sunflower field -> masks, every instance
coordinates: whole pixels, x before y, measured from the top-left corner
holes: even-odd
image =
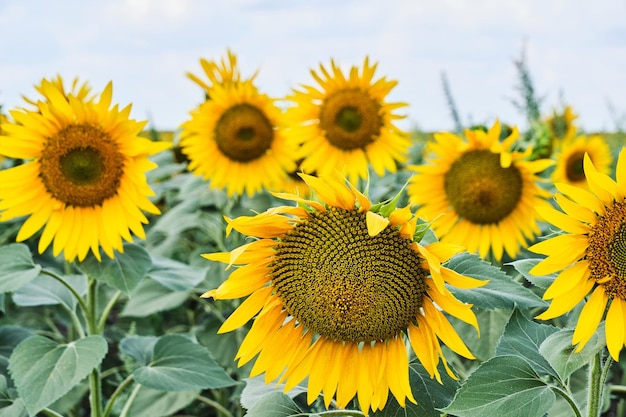
[[[517,104],[529,123],[523,131],[501,119],[467,127],[459,120],[449,88],[443,84],[457,129],[449,132],[408,132],[398,128],[406,104],[386,99],[399,82],[377,74],[377,64],[368,58],[344,70],[333,59],[310,70],[311,77],[280,99],[265,95],[254,74],[241,73],[235,54],[228,50],[224,57],[200,60],[200,68],[186,75],[198,88],[199,101],[174,132],[156,131],[133,117],[131,104],[115,102],[112,82],[96,90],[85,80],[56,77],[37,80],[21,106],[0,112],[0,417],[149,417],[168,416],[263,417],[398,416],[421,417],[617,417],[626,415],[626,363],[620,355],[626,348],[626,132],[582,132],[572,106],[542,110],[523,61],[517,62],[523,99]]]

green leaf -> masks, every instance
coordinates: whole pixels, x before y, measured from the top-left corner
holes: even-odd
[[[536,372],[541,375],[550,375],[558,378],[558,375],[547,360],[539,351],[539,347],[548,336],[558,331],[555,327],[538,323],[527,319],[520,311],[515,311],[512,316],[496,348],[496,355],[513,355],[525,359],[528,363],[532,365]]]
[[[539,351],[548,361],[558,373],[563,381],[573,373],[573,372],[590,363],[592,357],[606,346],[604,335],[604,324],[602,324],[599,330],[595,332],[589,341],[580,352],[575,353],[576,346],[572,346],[573,329],[563,329],[548,336],[539,346]]]
[[[246,417],[288,417],[302,415],[302,412],[290,397],[280,392],[273,392],[256,402],[256,404],[247,410]]]
[[[507,264],[513,266],[517,272],[518,272],[527,280],[534,285],[538,287],[543,289],[547,289],[554,281],[557,275],[558,274],[552,274],[545,276],[536,276],[530,273],[530,270],[536,265],[543,259],[536,259],[522,259],[511,262]]]
[[[154,390],[142,385],[130,408],[128,415],[135,417],[165,417],[174,415],[178,411],[192,403],[200,394],[200,390],[190,391],[168,392]]]
[[[459,289],[455,287],[449,287],[450,291],[460,300],[483,309],[512,309],[516,307],[522,309],[541,307],[546,307],[547,303],[530,290],[516,282],[499,268],[484,261],[476,255],[465,253],[452,257],[446,266],[451,269],[463,275],[483,280],[489,280],[488,284],[480,288],[464,289]]]
[[[66,393],[77,384],[101,363],[107,351],[107,344],[103,336],[90,336],[62,345],[42,336],[33,336],[21,342],[15,349],[10,359],[9,368],[18,392],[30,415],[35,414],[49,405]]]
[[[148,273],[148,276],[163,286],[173,291],[183,292],[192,290],[196,286],[203,280],[206,274],[206,268],[193,267],[184,263],[165,258],[153,258],[153,263],[152,267]]]
[[[9,359],[15,347],[24,340],[34,335],[32,330],[18,326],[10,325],[6,325],[1,327],[0,328],[0,374],[4,375],[8,375],[8,369]]]
[[[181,335],[172,334],[160,337],[155,346],[150,364],[137,369],[132,373],[138,383],[151,388],[164,391],[183,391],[201,389],[211,389],[231,386],[237,384],[214,360],[206,348]]]
[[[120,347],[121,352],[129,356],[142,365],[146,366],[151,362],[155,344],[156,344],[159,338],[155,336],[128,336],[121,340]]]
[[[55,279],[47,275],[42,274],[16,291],[13,295],[13,301],[19,306],[27,307],[31,306],[50,305],[62,304],[72,311],[76,308],[77,301],[73,294],[63,285]],[[86,294],[87,288],[87,278],[83,275],[71,275],[63,277],[67,283],[71,285],[78,293],[82,295]]]
[[[418,404],[414,404],[407,400],[405,409],[401,407],[391,394],[387,403],[383,410],[373,413],[373,416],[380,417],[393,417],[397,416],[412,417],[440,417],[441,413],[439,410],[447,405],[452,401],[459,386],[458,382],[449,377],[442,365],[439,366],[439,370],[442,380],[442,384],[439,384],[436,379],[430,377],[424,368],[417,360],[410,362],[409,371],[411,390]]]
[[[478,365],[476,362],[483,362],[495,356],[495,349],[510,319],[512,312],[511,310],[499,310],[501,309],[487,310],[477,309],[476,314],[480,330],[480,336],[472,326],[459,320],[455,320],[451,322],[454,327],[471,352],[476,357],[477,361],[471,363]]]
[[[298,395],[307,392],[306,386],[298,385],[288,392],[284,392],[284,384],[266,383],[263,375],[262,375],[251,378],[244,378],[245,386],[242,391],[240,397],[241,406],[246,409],[252,409],[258,402],[262,400],[267,396],[273,393],[280,393],[286,395],[290,398],[294,398]]]
[[[140,282],[131,293],[128,301],[121,312],[121,316],[128,317],[146,317],[155,313],[172,309],[178,307],[189,298],[189,291],[173,291],[150,278],[147,278]]]
[[[32,255],[29,249],[25,244],[19,243],[14,243],[0,247],[0,293],[11,292],[16,290],[36,278],[40,274],[41,266],[33,263]]]
[[[77,263],[80,270],[98,281],[103,282],[111,286],[128,294],[134,289],[142,278],[146,275],[152,264],[150,256],[146,250],[135,244],[124,244],[124,253],[116,252],[114,260],[104,256],[100,262],[91,254],[82,262]]]
[[[504,416],[509,417],[543,417],[552,406],[555,401],[555,395],[550,388],[534,371],[531,365],[523,359],[516,356],[497,356],[482,364],[473,372],[459,390],[453,402],[441,411],[460,417]]]
[[[17,398],[12,404],[6,407],[0,409],[0,417],[27,417],[28,413],[24,404],[21,398]]]

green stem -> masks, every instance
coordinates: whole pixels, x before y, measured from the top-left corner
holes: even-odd
[[[49,276],[56,280],[67,288],[72,294],[76,299],[80,306],[84,314],[87,314],[88,310],[88,306],[87,305],[80,294],[62,277],[51,271],[42,268],[41,273]]]
[[[218,411],[221,414],[228,417],[233,417],[232,413],[223,406],[218,402],[210,399],[203,396],[198,396],[197,399],[202,402],[212,407]]]
[[[44,414],[47,416],[52,417],[63,417],[62,415],[53,410],[47,408],[40,411]]]
[[[103,417],[108,417],[110,413],[115,402],[119,396],[134,380],[133,376],[129,375],[120,383],[109,399],[103,414]]]
[[[600,409],[602,402],[603,387],[602,380],[602,376],[603,372],[602,367],[602,351],[593,356],[589,366],[588,391],[587,413],[587,417],[599,417]]]
[[[124,407],[121,412],[119,417],[128,417],[128,414],[132,404],[134,400],[138,394],[140,389],[141,389],[141,385],[137,384],[133,389],[133,390],[126,401]]]
[[[91,277],[88,277],[87,305],[88,307],[86,319],[89,334],[94,335],[99,334],[96,317],[98,309],[97,307],[98,291],[97,281]],[[100,375],[100,367],[98,366],[93,369],[89,376],[90,388],[90,395],[91,417],[102,417],[102,391]]]
[[[568,392],[565,391],[560,388],[556,387],[552,387],[554,391],[560,395],[561,395],[561,397],[565,399],[572,409],[573,410],[576,417],[582,417],[581,411],[579,409],[576,403]]]
[[[118,290],[115,294],[109,301],[105,307],[98,322],[97,327],[99,333],[103,333],[106,321],[112,309],[122,294],[122,291]]]

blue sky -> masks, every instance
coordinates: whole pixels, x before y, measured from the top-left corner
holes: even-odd
[[[429,130],[450,130],[454,128],[441,85],[441,72],[445,70],[462,120],[466,123],[491,123],[495,118],[525,128],[524,118],[510,102],[518,97],[515,87],[518,81],[514,63],[525,45],[527,60],[537,92],[543,97],[542,110],[546,114],[563,102],[571,105],[580,116],[577,123],[587,131],[616,128],[607,102],[621,115],[626,115],[626,2],[622,0],[357,0],[110,0],[106,1],[86,0],[0,0],[0,102],[5,110],[22,104],[21,95],[35,96],[33,86],[43,78],[59,74],[66,78],[80,77],[100,91],[110,79],[114,85],[114,101],[123,105],[133,103],[133,118],[149,120],[157,129],[173,129],[188,118],[188,112],[202,100],[202,91],[184,75],[186,71],[201,73],[199,58],[221,58],[228,47],[238,55],[244,77],[258,69],[257,84],[262,91],[274,97],[282,97],[297,85],[314,83],[308,71],[333,58],[344,68],[362,63],[366,55],[379,63],[377,74],[399,81],[388,100],[408,102],[402,127]]]

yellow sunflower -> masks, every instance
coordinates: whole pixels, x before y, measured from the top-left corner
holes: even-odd
[[[443,266],[444,262],[461,250],[461,246],[437,242],[424,247],[414,240],[417,219],[407,206],[398,210],[394,204],[372,205],[368,198],[349,184],[332,179],[301,174],[303,179],[322,202],[303,199],[293,194],[277,193],[277,197],[298,202],[298,206],[280,206],[251,217],[228,218],[227,234],[234,230],[257,239],[232,251],[204,255],[207,259],[239,266],[223,284],[203,295],[217,300],[247,297],[221,327],[219,332],[230,332],[255,319],[236,356],[240,367],[257,356],[251,375],[264,374],[267,383],[279,378],[287,391],[308,377],[308,403],[312,402],[321,392],[327,408],[335,394],[338,407],[344,408],[355,395],[363,411],[383,409],[390,390],[402,407],[407,400],[415,402],[409,383],[409,359],[405,344],[406,337],[424,368],[441,382],[437,366],[441,359],[449,375],[454,377],[443,355],[440,341],[465,358],[474,358],[443,313],[449,314],[479,329],[470,305],[458,301],[446,287],[475,288],[487,282],[463,276]]]
[[[583,165],[589,191],[565,183],[555,184],[560,193],[555,195],[556,201],[564,212],[548,207],[541,208],[540,213],[545,219],[565,232],[565,233],[530,246],[531,251],[548,256],[529,271],[535,275],[544,275],[561,271],[555,280],[545,292],[544,299],[552,300],[548,310],[536,317],[545,320],[560,316],[570,311],[591,293],[580,313],[572,341],[573,345],[579,344],[576,351],[580,351],[591,338],[604,316],[606,324],[606,343],[610,354],[617,362],[621,350],[626,344],[626,147],[619,154],[616,171],[616,181],[597,170],[589,156],[585,155]]]
[[[188,169],[210,181],[210,186],[214,188],[225,188],[229,196],[246,192],[250,195],[283,182],[288,172],[295,169],[296,149],[283,136],[283,113],[267,95],[260,93],[251,81],[225,85],[216,84],[211,89],[211,100],[207,100],[191,112],[191,119],[182,124],[180,144],[182,151],[190,160]]]
[[[169,144],[151,142],[137,136],[146,123],[129,119],[131,105],[119,110],[117,105],[111,107],[112,83],[107,85],[98,99],[82,100],[78,96],[63,90],[57,82],[44,79],[39,88],[45,100],[38,101],[36,112],[22,109],[10,111],[15,122],[3,126],[5,134],[0,137],[0,154],[25,160],[23,164],[0,172],[0,220],[5,221],[16,217],[27,216],[17,236],[17,242],[27,239],[43,228],[38,250],[42,252],[52,243],[55,257],[63,250],[66,260],[84,259],[89,250],[100,260],[100,246],[109,257],[114,257],[114,250],[123,251],[122,240],[132,241],[131,232],[144,239],[143,224],[149,222],[141,210],[157,215],[160,210],[148,199],[153,193],[146,181],[145,172],[156,166],[147,157],[167,148]]]
[[[546,119],[546,121],[550,134],[555,141],[560,141],[574,137],[576,135],[577,129],[574,123],[578,116],[578,115],[573,112],[572,108],[568,105],[564,109],[562,113],[557,112],[554,108],[552,115]]]
[[[434,134],[434,141],[427,145],[423,165],[409,167],[415,172],[408,186],[409,201],[418,207],[417,215],[428,221],[435,221],[432,228],[442,241],[463,244],[473,253],[478,252],[481,257],[486,257],[490,251],[496,260],[500,262],[504,251],[512,258],[539,232],[534,206],[547,203],[543,200],[549,194],[537,185],[538,178],[536,174],[554,163],[549,160],[528,161],[524,159],[529,153],[512,152],[510,149],[519,136],[517,128],[513,128],[509,136],[500,142],[501,124],[497,121],[487,132],[480,130],[467,130],[465,134],[467,141],[452,133]]]
[[[201,66],[209,82],[207,82],[190,72],[186,73],[187,77],[189,78],[205,90],[207,97],[211,97],[211,88],[215,85],[225,85],[233,83],[237,83],[242,82],[240,70],[237,63],[237,56],[227,49],[227,56],[219,61],[212,61],[202,58],[200,60]],[[256,73],[247,80],[251,81],[256,77]]]
[[[313,70],[310,72],[320,87],[302,86],[301,90],[294,89],[293,94],[287,98],[295,104],[287,110],[290,128],[288,134],[296,142],[302,144],[301,150],[303,158],[302,169],[307,173],[316,172],[321,175],[331,175],[336,171],[343,172],[353,183],[359,178],[367,178],[369,163],[380,177],[387,171],[396,172],[396,162],[405,162],[411,142],[407,134],[394,125],[394,121],[405,117],[394,113],[396,109],[407,105],[404,103],[388,103],[384,100],[397,81],[388,81],[385,77],[373,80],[377,64],[371,65],[366,57],[362,70],[355,66],[351,68],[349,75],[345,76],[332,60],[330,71],[320,64],[320,74]]]
[[[583,167],[583,158],[585,154],[588,154],[596,169],[604,174],[609,174],[612,166],[613,158],[611,150],[602,136],[594,135],[589,137],[585,136],[580,136],[563,141],[559,148],[555,157],[556,163],[552,178],[555,183],[565,183],[581,187],[587,187]]]

